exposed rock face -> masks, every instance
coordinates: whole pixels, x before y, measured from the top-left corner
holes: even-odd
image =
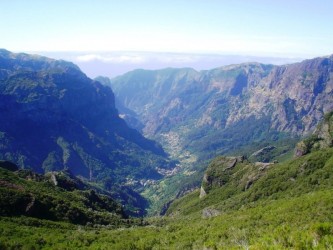
[[[78,178],[71,179],[67,172],[55,173],[45,175],[39,174],[26,170],[21,170],[13,172],[8,170],[0,169],[0,216],[26,216],[56,221],[65,221],[77,224],[86,225],[87,222],[108,224],[112,223],[112,220],[106,221],[100,220],[104,217],[110,219],[115,216],[118,218],[125,218],[124,210],[122,206],[115,201],[108,192],[104,191],[104,194],[95,192],[89,184],[84,184],[80,187],[74,187],[65,190],[65,187],[60,185],[55,186],[48,184],[49,176],[57,176],[62,184],[65,176],[67,182],[78,182]]]
[[[268,167],[276,163],[269,163],[259,162],[255,162],[255,166],[260,168],[258,169],[261,170],[261,171],[266,169]]]
[[[248,189],[258,180],[264,175],[265,175],[268,169],[274,166],[275,163],[268,163],[260,162],[252,163],[242,157],[227,157],[219,156],[212,161],[208,167],[206,171],[202,180],[202,181],[199,199],[203,198],[208,195],[212,190],[221,188],[225,188],[230,192],[242,192]],[[205,212],[207,216],[203,214],[203,217],[209,217],[209,212]],[[231,185],[233,187],[231,191],[230,189]]]
[[[50,182],[55,186],[62,188],[69,191],[72,191],[76,189],[84,189],[85,185],[80,179],[76,177],[71,173],[67,170],[62,170],[64,171],[57,172],[51,171],[53,172],[49,172],[44,175],[48,180]]]
[[[0,50],[0,113],[1,117],[0,132],[0,159],[5,159],[16,163],[22,168],[32,168],[39,172],[57,171],[68,168],[73,174],[92,179],[103,179],[111,176],[119,182],[124,181],[129,174],[133,177],[159,178],[161,175],[156,171],[156,167],[163,168],[168,166],[163,149],[153,141],[145,139],[139,132],[128,127],[124,120],[120,118],[116,108],[114,94],[110,88],[90,79],[74,64],[38,56],[11,53],[5,50]]]
[[[325,113],[333,110],[333,56],[318,58],[288,65],[276,66],[251,63],[228,66],[207,71],[198,72],[192,69],[168,69],[156,71],[137,70],[116,78],[111,82],[117,98],[122,105],[128,109],[133,110],[144,125],[143,131],[147,135],[158,139],[160,133],[175,132],[184,140],[183,147],[198,155],[208,152],[214,151],[218,154],[224,154],[231,151],[235,147],[246,145],[261,138],[274,139],[280,133],[289,136],[305,135],[314,129]]]
[[[204,189],[203,186],[201,186],[200,191],[199,199],[200,198],[202,198],[206,196],[207,194]]]
[[[202,211],[202,218],[206,219],[207,218],[215,217],[221,214],[221,212],[215,209],[211,208],[204,208]]]
[[[286,149],[280,150],[279,147],[274,147],[276,146],[269,145],[258,150],[251,154],[248,159],[252,162],[268,162],[272,161],[272,158],[274,158],[274,155],[279,155],[284,154],[280,152],[285,152],[288,150]],[[290,145],[290,150],[292,147],[292,145]]]
[[[304,155],[308,153],[309,153],[309,149],[307,145],[303,142],[305,141],[300,141],[302,142],[299,142],[296,146],[294,153],[294,157],[299,157]]]
[[[241,157],[219,157],[213,160],[211,164],[209,166],[205,174],[204,175],[200,191],[200,196],[198,197],[202,198],[207,195],[207,194],[211,188],[216,187],[220,187],[224,185],[228,180],[229,175],[231,170],[235,167],[237,163],[239,163],[243,162],[244,158],[240,156]]]
[[[51,177],[50,175],[52,183],[56,186],[58,185],[58,183],[55,173],[51,173]]]
[[[319,124],[311,136],[310,136],[297,144],[295,150],[294,155],[295,157],[299,157],[306,154],[316,150],[332,147],[333,145],[333,112],[330,112],[324,116],[324,118],[320,124],[319,122]]]
[[[33,214],[35,209],[36,198],[32,195],[31,196],[31,200],[27,205],[25,211],[27,214]]]
[[[272,150],[276,148],[275,146],[269,146],[265,147],[253,153],[250,157],[253,157],[261,155],[271,151]]]

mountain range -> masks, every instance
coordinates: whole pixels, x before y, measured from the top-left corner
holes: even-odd
[[[0,205],[0,249],[38,249],[42,248],[83,249],[223,249],[244,248],[267,249],[315,249],[333,248],[332,192],[333,56],[317,58],[290,65],[279,66],[250,63],[228,66],[200,72],[190,69],[136,70],[114,79],[99,77],[94,80],[90,79],[75,65],[69,62],[31,55],[0,50]],[[127,216],[156,215],[162,210],[163,217],[134,219]]]
[[[73,174],[89,180],[104,183],[105,188],[111,189],[118,185],[122,186],[130,183],[138,190],[145,181],[159,179],[164,176],[160,172],[173,166],[161,146],[155,142],[147,139],[134,129],[128,127],[125,121],[121,119],[115,106],[115,99],[112,90],[98,82],[90,79],[75,65],[69,62],[51,59],[34,55],[12,53],[5,50],[0,50],[0,112],[1,116],[0,131],[0,159],[12,161],[21,168],[31,169],[40,173],[67,169]]]
[[[36,174],[26,170],[19,170],[13,163],[0,161],[0,249],[26,248],[97,249],[261,249],[330,249],[333,245],[332,189],[333,167],[332,131],[333,113],[328,113],[312,135],[299,143],[295,152],[296,158],[279,163],[251,162],[242,156],[232,157],[220,156],[212,160],[208,166],[202,179],[201,187],[173,201],[163,217],[154,217],[143,219],[129,219],[125,217],[120,206],[111,199],[92,190],[86,190],[92,187],[85,184],[65,171],[57,172],[50,172],[45,175]],[[298,149],[303,149],[305,144],[307,150],[300,154]]]
[[[226,66],[219,68],[199,72],[189,68],[178,69],[148,70],[136,70],[112,79],[110,83],[114,91],[120,112],[129,117],[128,122],[139,120],[143,126],[136,122],[131,126],[142,130],[143,134],[160,142],[164,145],[178,145],[178,151],[188,151],[197,159],[209,159],[214,155],[233,153],[237,150],[252,145],[253,152],[269,142],[287,138],[303,136],[311,132],[322,118],[325,113],[333,110],[333,80],[332,76],[333,68],[333,55],[304,61],[294,64],[279,66],[249,63]],[[129,113],[128,108],[136,114]]]
[[[199,71],[189,68],[176,69],[170,68],[159,70],[135,70],[113,79],[97,78],[102,83],[113,88],[116,99],[116,105],[121,115],[130,126],[142,132],[146,137],[158,141],[170,155],[174,159],[179,160],[174,176],[169,177],[162,182],[147,187],[148,198],[153,200],[151,204],[158,204],[155,210],[159,210],[173,199],[191,190],[200,183],[205,167],[212,158],[221,155],[243,155],[253,161],[271,162],[276,161],[283,161],[292,157],[295,145],[301,138],[311,133],[325,114],[333,109],[333,55],[304,61],[297,63],[279,66],[256,63],[248,63],[231,65],[209,70]]]
[[[126,185],[144,194],[152,204],[159,203],[157,210],[171,199],[197,186],[205,169],[207,161],[218,155],[239,155],[266,162],[290,157],[297,140],[311,132],[327,112],[333,109],[332,99],[333,84],[332,75],[333,67],[332,56],[313,59],[294,64],[279,66],[251,63],[233,65],[198,72],[191,68],[152,70],[136,70],[113,79],[99,77],[94,80],[90,79],[75,65],[69,62],[33,55],[12,53],[5,50],[0,50],[0,108],[3,121],[0,126],[0,158],[14,162],[22,168],[29,168],[40,173],[67,169],[77,176],[100,183],[108,188]]]

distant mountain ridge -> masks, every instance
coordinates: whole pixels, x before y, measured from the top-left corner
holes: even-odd
[[[179,143],[182,149],[189,150],[200,157],[208,158],[212,156],[209,152],[215,151],[216,155],[227,153],[254,143],[275,141],[285,137],[292,137],[305,135],[313,130],[324,114],[333,109],[333,56],[329,56],[281,66],[267,65],[256,63],[248,63],[226,66],[220,68],[198,72],[192,69],[136,70],[110,80],[116,97],[123,106],[134,111],[139,119],[145,126],[142,130],[147,135],[162,141],[171,136],[181,138]]]
[[[0,158],[17,163],[22,168],[31,168],[40,172],[46,172],[68,168],[72,173],[94,180],[113,179],[113,183],[123,183],[132,178],[151,179],[161,178],[157,168],[163,168],[171,166],[162,148],[156,143],[143,137],[139,132],[128,127],[124,120],[120,118],[114,102],[114,94],[110,88],[90,79],[73,63],[39,56],[24,54],[17,54],[4,50],[0,50],[0,112],[2,120],[0,127]]]

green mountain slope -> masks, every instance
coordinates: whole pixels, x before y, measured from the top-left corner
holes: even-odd
[[[67,172],[50,172],[45,175],[38,174],[28,170],[18,170],[14,172],[6,169],[7,162],[0,162],[0,216],[10,217],[15,216],[24,216],[55,221],[60,221],[86,225],[87,223],[96,224],[110,224],[115,226],[122,223],[122,221],[125,217],[122,206],[108,195],[103,195],[98,193],[88,185],[84,183]]]
[[[153,141],[145,138],[137,131],[128,127],[125,121],[121,119],[115,106],[114,94],[110,88],[90,79],[83,74],[78,67],[71,63],[33,55],[12,53],[5,50],[0,50],[0,113],[2,120],[0,124],[0,159],[12,161],[24,169],[32,169],[40,173],[68,169],[76,176],[81,176],[88,180],[103,183],[105,188],[111,189],[115,186],[123,185],[139,191],[146,182],[157,180],[163,177],[162,171],[175,166],[168,159],[166,154],[160,145]]]
[[[325,115],[324,119],[317,127],[311,136],[298,143],[295,152],[296,158],[282,163],[268,163],[258,162],[252,163],[242,157],[218,157],[213,160],[208,167],[204,175],[201,186],[199,198],[198,193],[194,193],[188,196],[178,200],[173,203],[167,213],[171,214],[175,213],[185,215],[196,213],[202,213],[203,216],[210,216],[208,208],[216,214],[230,210],[240,209],[244,206],[257,202],[269,202],[280,199],[292,199],[299,196],[316,191],[325,190],[329,190],[332,188],[333,168],[333,134],[331,129],[333,118],[332,112]],[[306,144],[306,150],[303,149]],[[302,148],[302,154],[300,154]]]
[[[184,215],[195,213],[202,215],[204,208],[208,207],[219,212],[238,209],[244,206],[257,202],[270,202],[273,200],[294,198],[314,191],[323,190],[328,190],[332,188],[333,149],[330,148],[311,153],[311,154],[283,163],[273,164],[269,165],[264,163],[252,163],[245,161],[237,163],[233,168],[229,169],[227,167],[228,158],[222,157],[216,158],[210,165],[202,183],[202,189],[207,194],[199,196],[200,191],[178,200],[171,205],[168,214],[177,213]]]
[[[240,157],[234,158],[219,157],[212,161],[208,168],[202,186],[207,194],[199,199],[200,191],[197,190],[173,202],[167,212],[168,216],[161,218],[152,218],[148,219],[149,226],[118,230],[86,227],[78,231],[69,224],[63,224],[57,227],[52,223],[32,221],[26,221],[16,218],[0,218],[0,240],[2,248],[18,247],[22,246],[69,249],[73,248],[88,249],[110,248],[115,249],[329,249],[333,247],[333,217],[331,212],[333,208],[332,196],[333,192],[333,148],[323,148],[286,162],[269,165],[264,163],[253,164]]]
[[[311,152],[317,151],[324,148],[332,147],[333,143],[333,112],[329,112],[331,113],[325,114],[324,118],[318,125],[316,129],[311,136],[302,141],[297,144],[294,155],[297,157],[307,154]]]
[[[136,71],[129,74],[128,87],[138,73],[144,80],[144,84],[137,78],[138,89],[131,93],[154,101],[134,112],[125,106],[132,102],[138,104],[144,100],[128,98],[123,107],[134,120],[157,111],[155,120],[143,120],[145,133],[161,140],[174,158],[178,158],[181,163],[174,168],[159,145],[143,137],[136,131],[128,128],[117,112],[112,91],[98,82],[90,80],[72,64],[39,57],[0,51],[0,109],[3,121],[0,125],[0,155],[2,159],[13,160],[20,165],[20,170],[6,160],[0,162],[0,249],[264,249],[333,249],[333,188],[333,152],[332,113],[328,113],[311,136],[297,144],[294,159],[269,163],[270,159],[284,159],[295,143],[289,140],[291,135],[301,135],[309,131],[331,105],[331,58],[320,58],[293,65],[279,67],[256,64],[237,65],[198,73],[190,69],[156,71]],[[132,214],[143,215],[147,202],[133,188],[155,202],[152,209],[159,210],[165,202],[166,217],[153,217],[143,220],[125,219],[124,210],[130,210]],[[249,158],[241,156],[219,156],[207,165],[205,160],[221,152],[253,153]],[[204,124],[198,125],[199,114],[207,114]],[[122,207],[115,200],[122,200],[128,207]],[[37,174],[26,168],[32,168],[46,175]],[[224,114],[228,114],[225,124],[221,123]],[[175,99],[174,92],[183,93]],[[298,72],[308,72],[300,78]],[[212,114],[221,109],[215,119]],[[140,95],[141,87],[147,91]],[[217,106],[210,106],[212,99]]]
[[[227,66],[211,70],[198,72],[192,69],[167,69],[151,71],[147,70],[136,70],[115,78],[111,82],[121,113],[128,113],[123,107],[132,110],[144,125],[143,131],[145,135],[158,140],[172,152],[173,143],[177,142],[177,151],[189,152],[198,159],[208,159],[220,154],[232,154],[243,149],[248,155],[283,138],[297,137],[311,132],[322,118],[323,114],[332,110],[332,79],[333,65],[332,56],[307,60],[300,63],[278,66],[250,63]],[[251,145],[252,153],[247,147]],[[173,152],[179,157],[181,153]]]
[[[325,113],[333,109],[332,88],[333,56],[317,58],[293,64],[278,66],[249,63],[227,66],[211,70],[197,72],[191,69],[136,70],[104,82],[104,84],[111,85],[115,93],[117,106],[122,114],[131,126],[141,129],[145,135],[161,143],[170,156],[179,161],[179,166],[174,173],[173,177],[168,177],[161,183],[148,187],[147,196],[160,201],[155,210],[159,210],[168,200],[175,198],[179,192],[184,192],[191,189],[199,182],[208,161],[219,155],[245,155],[252,161],[283,161],[292,157],[294,146],[300,138],[312,132]],[[187,183],[185,189],[181,183]],[[174,187],[174,191],[167,187]],[[164,193],[155,197],[159,193]]]

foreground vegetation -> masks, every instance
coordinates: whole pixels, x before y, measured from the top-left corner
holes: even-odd
[[[1,219],[0,236],[0,249],[73,249],[77,248],[88,249],[201,249],[205,247],[209,249],[258,249],[284,249],[288,248],[301,249],[333,249],[333,217],[331,212],[333,208],[332,197],[333,191],[317,191],[292,199],[284,199],[254,204],[240,210],[224,213],[219,216],[208,219],[203,219],[193,216],[178,218],[150,219],[151,226],[112,230],[105,228],[96,228],[76,226],[36,220],[25,218],[5,218]]]
[[[121,205],[108,195],[104,195],[99,193],[83,182],[66,171],[58,172],[51,172],[45,175],[37,174],[29,170],[24,170],[12,171],[2,168],[2,163],[0,163],[0,216],[27,216],[35,218],[56,221],[61,221],[76,224],[84,225],[93,223],[107,225],[111,224],[115,227],[123,223],[125,216]]]
[[[168,210],[168,216],[148,219],[135,224],[130,221],[121,225],[116,229],[110,225],[76,225],[66,222],[56,222],[26,217],[2,217],[0,221],[0,249],[156,249],[333,249],[333,150],[333,148],[320,150],[294,160],[272,166],[257,180],[247,189],[242,188],[244,177],[253,174],[254,169],[253,165],[246,167],[246,162],[241,163],[242,168],[236,166],[226,184],[220,187],[216,186],[212,188],[204,198],[200,199],[198,190],[174,202]]]

